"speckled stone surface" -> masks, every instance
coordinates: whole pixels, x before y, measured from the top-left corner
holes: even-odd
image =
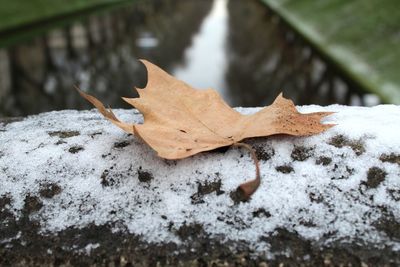
[[[254,176],[254,166],[247,152],[232,148],[219,149],[179,161],[162,160],[138,138],[124,133],[104,119],[95,111],[65,111],[45,113],[25,118],[0,121],[0,265],[96,266],[278,266],[282,263],[286,265],[333,266],[341,265],[362,266],[400,265],[400,141],[395,138],[400,129],[400,106],[379,106],[374,108],[299,106],[301,112],[336,111],[326,122],[339,124],[322,135],[300,138],[283,136],[246,140],[256,150],[260,163],[263,184],[248,202],[242,202],[235,198],[236,187]],[[141,122],[143,117],[134,110],[116,110],[116,114],[124,121]],[[248,114],[258,109],[237,109]]]

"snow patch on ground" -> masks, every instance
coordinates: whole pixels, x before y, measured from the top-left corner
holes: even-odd
[[[350,242],[360,240],[381,246],[390,245],[399,248],[400,242],[376,227],[384,211],[398,223],[400,219],[400,164],[387,158],[400,155],[400,106],[384,105],[368,108],[333,105],[328,107],[314,106],[298,107],[301,112],[330,111],[338,112],[324,119],[326,123],[336,123],[335,127],[320,135],[298,138],[283,136],[264,138],[249,141],[262,157],[260,163],[262,178],[261,186],[249,202],[235,203],[230,195],[240,184],[254,176],[254,164],[246,151],[232,148],[225,152],[208,152],[178,161],[168,161],[157,157],[154,151],[137,138],[127,134],[111,124],[95,111],[65,111],[51,112],[29,117],[20,122],[0,125],[0,197],[11,198],[11,203],[5,206],[18,217],[24,207],[27,196],[37,197],[43,205],[29,216],[39,222],[43,233],[62,231],[69,227],[84,227],[90,224],[100,225],[112,223],[116,231],[126,231],[142,236],[147,242],[183,242],[175,231],[185,225],[201,225],[204,231],[212,237],[248,242],[249,246],[258,251],[268,250],[269,245],[264,238],[273,235],[279,227],[297,233],[306,239],[326,243],[338,241]],[[116,115],[123,121],[142,123],[142,117],[138,112],[130,110],[115,110]],[[258,108],[237,108],[246,115],[256,112]],[[86,248],[89,255],[96,245]]]

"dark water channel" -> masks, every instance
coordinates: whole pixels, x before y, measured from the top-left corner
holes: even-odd
[[[91,107],[72,88],[76,85],[94,95],[113,108],[129,108],[119,97],[124,96],[136,96],[133,87],[143,87],[146,82],[146,71],[137,59],[144,58],[158,65],[196,88],[215,88],[231,106],[263,106],[271,103],[279,92],[283,91],[285,96],[292,98],[298,104],[325,104],[336,103],[358,105],[371,105],[379,103],[379,99],[373,95],[365,94],[353,87],[350,82],[339,75],[288,29],[257,0],[150,0],[142,1],[138,0],[129,5],[100,14],[93,14],[82,20],[74,22],[63,28],[52,30],[46,34],[13,46],[0,49],[0,116],[22,116],[51,110],[70,109],[86,109]]]

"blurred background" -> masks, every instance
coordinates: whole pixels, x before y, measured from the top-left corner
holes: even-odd
[[[345,1],[341,0],[313,1],[223,0],[74,0],[68,1],[52,0],[0,0],[0,117],[23,116],[54,110],[92,108],[74,89],[75,85],[99,98],[105,104],[114,108],[131,108],[121,100],[121,96],[136,97],[135,87],[144,87],[146,83],[146,71],[138,59],[146,59],[158,65],[173,75],[199,89],[215,88],[231,106],[268,106],[281,90],[298,105],[309,104],[327,105],[333,103],[370,106],[385,102],[397,103],[396,93],[399,87],[398,68],[393,69],[393,64],[399,64],[400,23],[398,19],[399,1],[390,0],[376,1]],[[364,12],[374,13],[373,21],[364,22]],[[388,12],[394,13],[390,19],[386,18]],[[375,5],[384,9],[381,13]],[[313,12],[314,16],[310,16],[307,12]]]

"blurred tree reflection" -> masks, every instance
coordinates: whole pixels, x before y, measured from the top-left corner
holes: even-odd
[[[263,106],[272,102],[279,92],[283,91],[285,96],[291,98],[298,104],[329,104],[333,103],[352,104],[363,104],[363,94],[356,88],[345,82],[325,63],[300,39],[274,15],[270,13],[260,1],[252,1],[230,0],[229,5],[229,34],[228,47],[229,63],[226,80],[235,105],[242,106]]]
[[[92,108],[72,89],[76,85],[101,99],[104,103],[113,107],[131,108],[121,100],[121,96],[137,96],[132,87],[144,87],[146,80],[145,68],[137,60],[141,58],[148,59],[171,73],[177,66],[185,66],[185,52],[191,47],[193,38],[199,31],[200,27],[212,6],[213,0],[137,0],[133,4],[99,15],[92,15],[80,22],[76,22],[64,28],[55,30],[25,43],[16,45],[5,50],[0,50],[0,116],[22,116],[46,111],[70,108],[77,109]],[[235,106],[261,106],[270,104],[280,91],[299,104],[326,104],[335,103],[365,105],[368,98],[349,81],[340,76],[333,67],[324,61],[304,42],[287,27],[258,0],[228,0],[228,35],[223,53],[227,55],[225,79],[226,83],[226,96]],[[215,51],[206,51],[204,57],[212,64],[218,64],[213,56]],[[372,98],[374,104],[378,103],[376,98]]]
[[[82,100],[73,89],[74,84],[87,90],[102,99],[108,104],[115,107],[127,107],[119,97],[124,96],[136,96],[133,87],[143,87],[146,82],[146,72],[137,59],[145,58],[157,64],[168,71],[181,61],[186,47],[190,46],[192,37],[198,30],[203,19],[211,8],[212,1],[180,0],[155,0],[151,1],[137,1],[132,5],[101,15],[95,15],[88,18],[83,22],[78,22],[62,29],[53,31],[44,36],[36,38],[26,43],[17,45],[8,49],[2,57],[7,63],[0,71],[1,77],[10,82],[0,84],[0,116],[18,116],[38,113],[44,111],[71,108],[89,108],[90,106]]]

